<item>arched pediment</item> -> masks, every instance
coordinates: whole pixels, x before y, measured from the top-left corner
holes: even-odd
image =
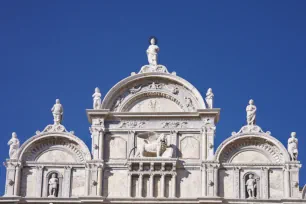
[[[105,97],[102,103],[102,109],[109,109],[115,112],[133,112],[135,111],[140,112],[184,112],[195,111],[198,109],[205,109],[206,107],[203,99],[199,92],[187,81],[177,76],[166,73],[144,73],[131,76],[121,81],[110,90]]]
[[[23,144],[20,148],[18,152],[18,157],[20,161],[25,161],[48,162],[84,162],[91,159],[91,155],[89,150],[85,144],[78,138],[70,133],[62,132],[48,132],[39,134],[32,137]]]
[[[220,145],[216,151],[215,156],[217,161],[224,163],[284,163],[289,161],[289,156],[285,148],[278,140],[271,136],[267,133],[262,132],[259,126],[255,126],[251,128],[244,126],[240,132],[234,134]]]

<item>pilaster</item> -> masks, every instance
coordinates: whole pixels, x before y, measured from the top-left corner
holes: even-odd
[[[64,186],[62,193],[63,197],[70,197],[71,185],[71,177],[72,167],[70,166],[65,166],[64,169],[64,178],[63,178],[64,180],[63,185],[64,183],[63,188]]]
[[[44,166],[36,166],[36,197],[42,197],[43,181],[43,174]]]

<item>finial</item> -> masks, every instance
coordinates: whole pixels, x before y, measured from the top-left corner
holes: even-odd
[[[207,91],[206,96],[206,98],[205,98],[209,109],[213,108],[213,101],[214,95],[211,88],[210,87]]]
[[[257,109],[255,105],[254,104],[254,100],[252,99],[249,100],[249,104],[246,108],[247,116],[247,124],[250,125],[255,125],[256,123],[256,111]]]
[[[93,109],[101,109],[101,95],[100,90],[97,86],[95,89],[95,93],[92,95],[93,99]]]
[[[60,100],[58,99],[56,99],[56,102],[52,108],[51,111],[53,115],[54,119],[54,124],[61,124],[63,117],[63,107],[60,103]]]

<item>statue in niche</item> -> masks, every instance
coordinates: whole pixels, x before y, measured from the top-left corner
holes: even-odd
[[[296,137],[296,132],[292,132],[291,135],[291,136],[288,140],[288,151],[290,155],[292,161],[297,161],[298,153],[298,139]]]
[[[157,56],[159,51],[159,47],[157,45],[157,38],[155,37],[151,37],[149,40],[150,45],[147,50],[146,52],[147,52],[148,59],[149,65],[153,66],[157,66]]]
[[[100,90],[97,86],[95,89],[95,93],[92,95],[93,99],[93,109],[100,109],[101,107],[101,95]]]
[[[211,88],[210,87],[207,91],[206,96],[206,101],[208,105],[208,108],[211,108],[209,109],[213,108],[213,101],[214,95]]]
[[[255,125],[256,121],[256,111],[257,109],[255,105],[254,104],[254,100],[251,99],[249,102],[249,104],[246,108],[247,116],[247,124],[250,125]]]
[[[17,152],[19,148],[20,144],[18,137],[17,139],[17,135],[14,131],[12,134],[12,138],[9,140],[8,144],[10,147],[9,151],[9,155],[10,159],[17,159]]]
[[[47,197],[57,197],[58,195],[58,187],[59,181],[56,174],[54,172],[51,176],[51,178],[49,180],[49,196]]]
[[[146,132],[137,135],[138,138],[144,139],[144,143],[137,146],[137,150],[135,156],[136,157],[161,157],[170,158],[172,157],[173,149],[172,147],[168,145],[167,138],[162,132],[162,134],[158,134],[154,132]]]
[[[53,115],[54,119],[54,124],[61,124],[63,117],[63,107],[60,103],[60,100],[58,99],[56,99],[56,102],[52,108],[51,111]]]
[[[256,179],[252,178],[255,176],[252,174],[250,174],[249,177],[248,181],[247,179],[245,186],[246,184],[247,193],[248,198],[256,198],[255,195],[257,186]]]

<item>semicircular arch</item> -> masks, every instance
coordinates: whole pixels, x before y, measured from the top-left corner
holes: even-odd
[[[101,105],[102,109],[109,109],[116,112],[124,111],[128,110],[127,105],[134,101],[136,99],[140,99],[140,96],[145,97],[156,97],[156,96],[165,98],[177,104],[183,104],[187,107],[182,108],[181,106],[182,111],[194,111],[197,109],[205,109],[206,107],[204,100],[198,90],[191,84],[187,81],[175,75],[164,73],[157,73],[149,73],[138,74],[128,77],[124,79],[119,82],[113,87],[109,91],[104,98]]]
[[[91,159],[91,155],[89,149],[83,141],[77,137],[69,133],[61,132],[56,132],[52,133],[44,133],[36,135],[27,140],[20,148],[18,152],[18,156],[17,158],[21,161],[35,161],[44,153],[50,151],[58,151],[67,152],[75,161],[80,162],[84,162]]]
[[[286,149],[278,140],[273,137],[266,134],[252,134],[248,135],[235,135],[230,137],[221,144],[217,149],[215,153],[215,157],[217,161],[224,163],[232,163],[234,158],[239,154],[248,151],[253,151],[258,157],[257,164],[261,160],[265,162],[278,163],[284,163],[290,161],[289,155]],[[264,157],[267,159],[265,161]],[[245,156],[248,154],[243,155]]]

